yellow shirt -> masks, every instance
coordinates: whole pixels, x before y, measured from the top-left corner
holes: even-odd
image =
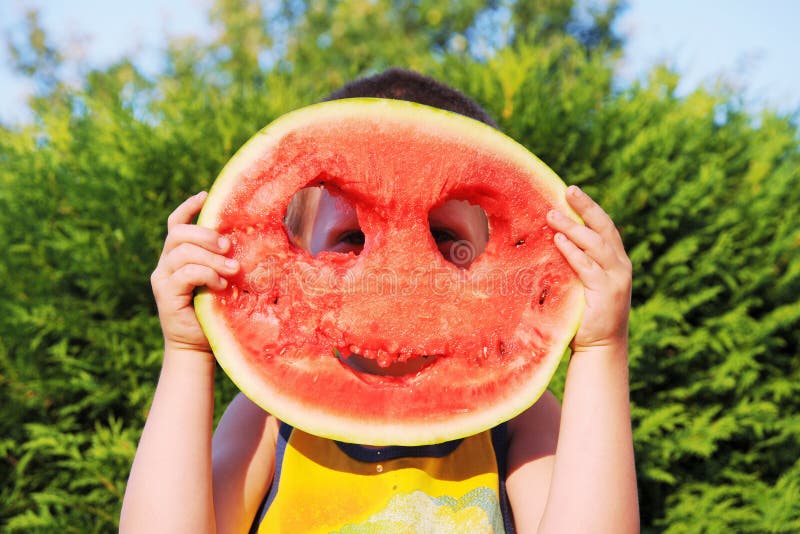
[[[282,424],[277,448],[275,477],[251,531],[255,533],[419,533],[494,533],[512,531],[513,525],[504,490],[505,464],[505,425],[464,439],[429,446],[368,448],[319,438]]]

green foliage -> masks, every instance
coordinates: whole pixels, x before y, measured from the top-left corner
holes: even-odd
[[[613,52],[620,42],[610,29],[618,4],[576,20],[571,0],[533,2],[289,1],[271,4],[240,0],[217,1],[210,15],[219,32],[213,42],[171,42],[162,74],[147,79],[129,60],[85,74],[81,89],[69,89],[58,76],[66,56],[49,44],[34,14],[25,21],[27,39],[13,42],[18,68],[36,81],[32,124],[0,126],[0,277],[0,379],[0,525],[10,532],[104,532],[114,530],[127,474],[160,368],[161,337],[148,282],[164,237],[166,215],[188,195],[209,185],[223,164],[252,133],[283,112],[317,100],[347,80],[396,64],[419,69],[457,86],[486,106],[507,132],[534,151],[569,182],[582,184],[612,214],[622,233],[635,268],[630,355],[632,399],[643,530],[647,532],[797,532],[800,528],[800,367],[798,363],[800,328],[800,140],[793,120],[768,112],[756,117],[740,109],[735,96],[699,91],[681,99],[675,95],[676,74],[654,68],[649,82],[615,92],[612,87]],[[230,398],[234,387],[219,373],[218,407]]]

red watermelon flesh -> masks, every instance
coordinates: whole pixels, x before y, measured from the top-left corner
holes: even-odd
[[[203,291],[196,299],[197,313],[221,366],[252,400],[279,418],[305,431],[340,440],[375,445],[432,443],[473,434],[508,419],[530,406],[542,394],[578,325],[583,307],[583,288],[555,245],[544,215],[552,208],[571,213],[564,200],[565,185],[550,169],[516,142],[482,123],[458,115],[407,102],[372,99],[350,99],[311,106],[282,117],[257,134],[231,160],[213,185],[198,222],[231,238],[232,254],[243,266],[224,291]],[[322,184],[355,207],[365,241],[360,255],[322,252],[314,256],[291,243],[283,222],[288,203],[298,189]],[[465,270],[442,258],[428,227],[428,212],[453,198],[482,206],[487,215],[491,232],[485,251]],[[371,372],[358,371],[374,359]]]

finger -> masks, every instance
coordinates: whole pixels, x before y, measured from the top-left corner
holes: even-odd
[[[574,184],[567,189],[566,197],[569,204],[585,222],[586,226],[594,230],[604,239],[610,244],[615,247],[623,247],[622,241],[618,231],[609,215],[587,194]]]
[[[213,269],[205,265],[191,264],[185,264],[169,276],[168,281],[175,295],[187,295],[192,293],[196,287],[204,286],[214,290],[221,290],[226,288],[228,284],[227,280],[221,276]]]
[[[613,267],[618,260],[618,256],[612,247],[594,230],[576,222],[564,215],[556,211],[550,211],[547,216],[547,220],[550,226],[555,230],[562,233],[575,245],[601,266],[607,269]]]
[[[213,230],[192,224],[176,224],[170,229],[166,239],[162,253],[162,256],[168,254],[177,247],[185,243],[193,244],[215,253],[222,254],[228,251],[230,244],[230,240]]]
[[[151,274],[151,284],[156,301],[161,309],[161,302],[168,302],[176,297],[191,297],[196,287],[204,286],[214,290],[221,290],[227,288],[228,280],[214,270],[206,266],[195,264],[185,264],[179,269],[169,274],[164,270],[158,268]]]
[[[556,246],[576,273],[584,285],[589,289],[601,287],[605,278],[605,272],[601,266],[590,257],[568,238],[563,233],[557,232],[554,238],[554,242]]]
[[[160,263],[162,268],[168,276],[177,271],[187,264],[195,264],[205,266],[214,270],[222,276],[229,276],[235,274],[239,268],[239,263],[235,260],[213,252],[194,244],[184,242],[175,248],[168,254],[163,257]]]
[[[202,191],[187,199],[181,204],[168,216],[167,223],[168,229],[170,229],[174,226],[180,224],[189,224],[195,216],[199,213],[207,196],[206,192]]]

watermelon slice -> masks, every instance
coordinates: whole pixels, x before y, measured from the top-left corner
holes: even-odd
[[[243,392],[268,412],[306,432],[343,441],[375,445],[420,445],[468,436],[510,419],[534,403],[543,393],[578,326],[584,305],[582,284],[553,244],[554,233],[544,219],[553,207],[578,219],[565,202],[565,184],[542,162],[516,142],[487,125],[459,115],[403,101],[358,98],[313,105],[285,115],[259,132],[229,161],[213,185],[198,222],[231,238],[231,254],[243,266],[224,291],[202,290],[195,299],[196,312],[220,365]],[[293,244],[283,222],[291,197],[302,188],[323,185],[354,205],[365,238],[360,254],[323,252],[314,256]],[[428,212],[449,200],[465,200],[484,209],[491,233],[484,252],[464,270],[442,257],[428,227]]]

